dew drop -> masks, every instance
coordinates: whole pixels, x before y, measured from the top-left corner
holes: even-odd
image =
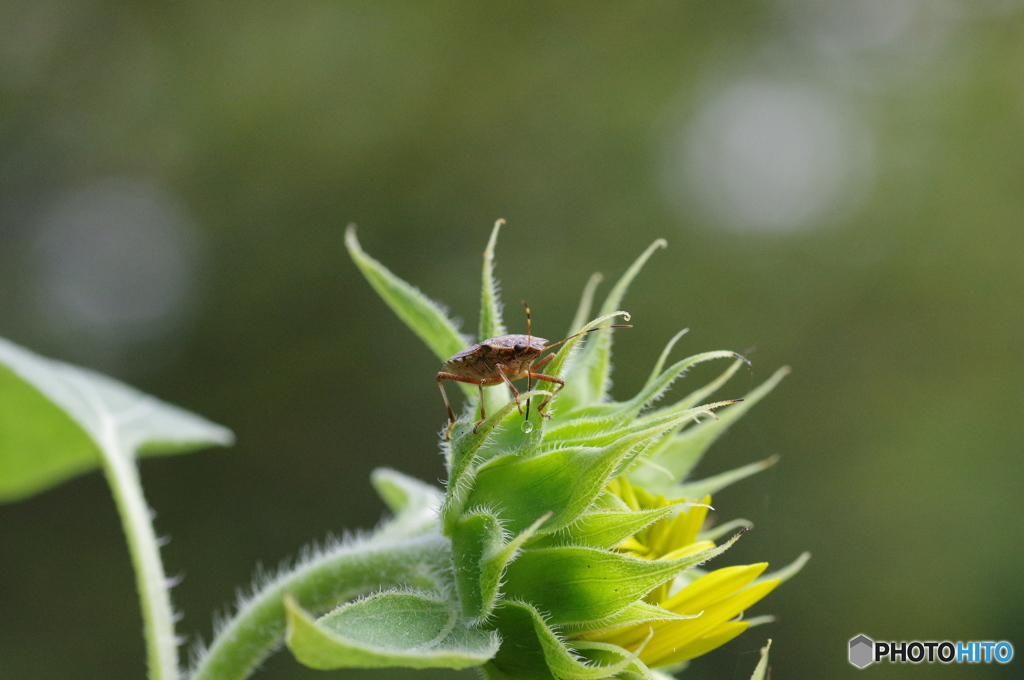
[[[534,426],[532,422],[527,420],[523,420],[525,421],[521,424],[521,428],[523,432],[529,434],[534,430]]]

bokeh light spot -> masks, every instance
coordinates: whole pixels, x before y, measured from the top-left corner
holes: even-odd
[[[786,0],[783,4],[787,9],[789,17],[804,37],[825,53],[846,53],[883,48],[898,45],[915,25],[920,8],[918,0]]]
[[[870,155],[870,139],[861,126],[826,93],[806,85],[762,79],[737,82],[712,95],[668,146],[669,155],[664,179],[669,198],[683,211],[739,231],[786,231],[834,220],[837,212],[851,209],[861,190]]]
[[[57,197],[45,216],[35,237],[40,301],[55,335],[78,337],[79,344],[94,345],[100,355],[116,354],[134,344],[156,340],[178,329],[187,319],[194,304],[197,245],[191,221],[180,203],[166,191],[143,180],[105,179]]]

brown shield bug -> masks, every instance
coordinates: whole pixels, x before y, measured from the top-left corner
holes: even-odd
[[[529,306],[523,301],[527,317],[527,335],[511,334],[487,339],[455,354],[445,362],[436,379],[442,394],[449,418],[448,433],[456,421],[456,417],[445,392],[443,379],[478,385],[480,395],[480,419],[475,423],[473,433],[486,418],[483,395],[483,387],[505,383],[511,391],[520,414],[523,413],[519,400],[520,394],[513,384],[513,380],[528,378],[528,392],[534,379],[551,382],[556,385],[555,391],[542,402],[537,410],[543,418],[552,418],[543,410],[554,395],[563,388],[565,383],[563,379],[537,372],[554,358],[555,354],[550,354],[540,359],[542,353],[582,334],[608,328],[629,328],[631,325],[609,325],[582,331],[549,345],[546,339],[533,336]],[[529,418],[529,400],[525,417]]]

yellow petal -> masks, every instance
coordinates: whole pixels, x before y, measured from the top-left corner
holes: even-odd
[[[640,510],[640,505],[634,491],[634,487],[624,478],[620,478],[618,486],[619,486],[617,493],[620,497],[632,510]]]
[[[685,545],[677,550],[661,554],[658,559],[671,560],[698,553],[715,547],[714,541],[702,541]]]
[[[682,519],[678,528],[678,545],[693,542],[705,521],[709,508],[703,505],[710,505],[711,497],[707,494],[700,502],[703,506],[694,506],[685,513],[680,515]]]
[[[749,622],[743,621],[727,622],[720,625],[708,634],[657,658],[650,657],[647,649],[641,655],[641,659],[651,668],[670,665],[691,659],[711,651],[735,638],[749,627]]]
[[[647,658],[658,658],[686,646],[712,634],[716,629],[765,596],[778,585],[779,581],[775,580],[753,585],[709,607],[698,618],[680,621],[655,622],[649,625],[655,632],[654,638],[647,648]]]
[[[767,568],[768,563],[759,563],[751,565],[728,567],[716,570],[696,580],[665,601],[659,604],[665,608],[680,613],[695,614],[717,601],[732,594],[748,585]]]

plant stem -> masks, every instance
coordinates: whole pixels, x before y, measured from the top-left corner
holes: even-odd
[[[151,512],[145,500],[135,460],[121,445],[113,419],[104,418],[100,442],[103,453],[103,468],[121,518],[134,568],[143,617],[150,680],[179,680],[179,663],[173,615],[168,585],[159,552],[159,544],[152,525]]]
[[[305,559],[296,567],[274,578],[252,596],[242,601],[235,616],[218,630],[212,643],[195,665],[190,680],[242,680],[250,675],[258,665],[283,639],[286,625],[283,599],[286,593],[292,595],[302,607],[314,613],[326,611],[342,602],[379,589],[403,585],[416,588],[438,588],[441,571],[448,562],[447,540],[436,534],[397,540],[370,539],[329,547]]]

